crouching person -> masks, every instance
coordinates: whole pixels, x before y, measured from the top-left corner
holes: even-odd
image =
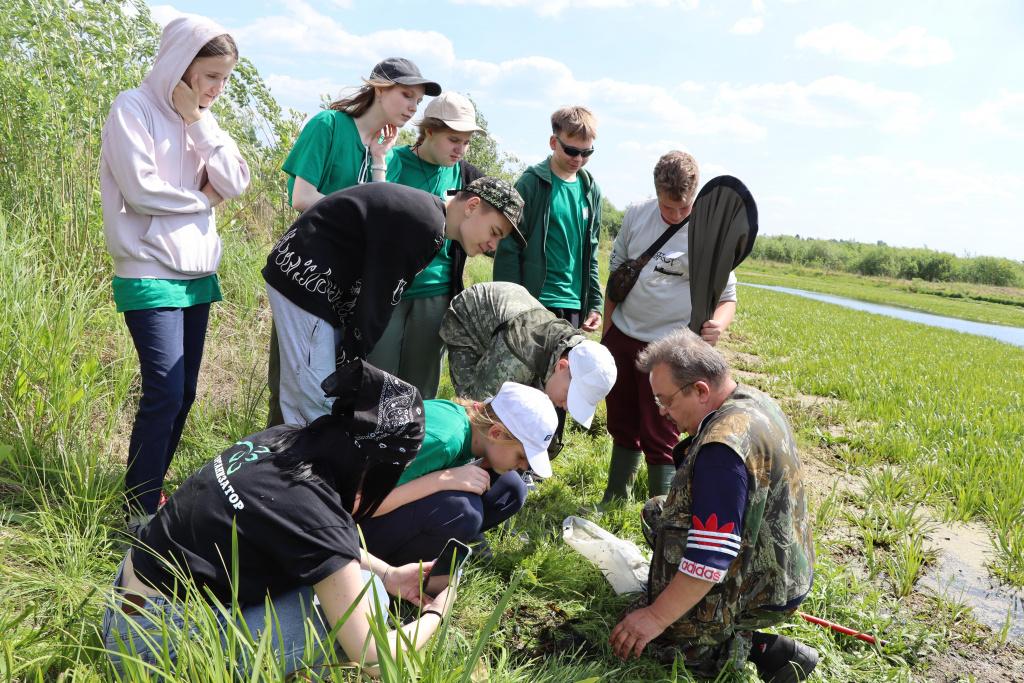
[[[628,613],[611,632],[611,647],[621,659],[639,655],[649,646],[654,657],[669,662],[679,656],[694,675],[714,677],[726,668],[742,669],[749,657],[762,679],[776,683],[805,680],[818,661],[817,651],[787,637],[768,634],[758,630],[787,621],[807,595],[813,580],[814,550],[801,467],[791,426],[775,401],[756,389],[735,383],[721,354],[692,332],[684,328],[649,344],[638,357],[638,365],[649,377],[659,411],[689,435],[672,452],[678,469],[667,496],[653,498],[644,506],[644,531],[653,549],[648,588],[641,607]]]
[[[547,450],[557,425],[555,409],[543,391],[507,381],[494,397],[484,402],[467,402],[463,405],[445,400],[424,401],[426,434],[420,451],[399,480],[398,486],[385,498],[373,517],[361,523],[368,549],[388,562],[402,564],[436,557],[450,537],[467,543],[477,541],[483,532],[500,524],[522,509],[528,490],[519,472],[531,469],[543,477],[551,477],[551,469]]]
[[[283,675],[317,663],[331,646],[330,630],[343,621],[336,633],[338,659],[376,663],[378,647],[421,647],[436,630],[450,603],[446,590],[425,605],[419,620],[387,634],[388,643],[376,643],[368,628],[371,609],[377,595],[386,603],[385,592],[419,604],[420,565],[392,566],[361,550],[356,523],[372,515],[418,450],[424,434],[422,401],[415,388],[357,359],[323,381],[325,393],[336,399],[331,412],[305,427],[280,426],[246,437],[210,461],[187,479],[139,535],[139,545],[128,552],[115,582],[115,594],[103,617],[102,634],[107,651],[120,675],[156,662],[178,664],[178,655],[198,633],[196,605],[186,602],[184,595],[213,595],[227,610],[214,610],[227,654],[228,632],[243,624],[255,638],[268,631],[274,661],[283,663]],[[225,655],[234,675],[243,679],[254,663],[235,647],[236,661]],[[368,580],[378,585],[364,592]]]
[[[558,426],[548,451],[549,457],[556,458],[562,447],[562,436],[566,411],[584,428],[589,428],[598,404],[604,399],[616,381],[615,361],[606,347],[585,338],[584,332],[548,310],[522,286],[509,282],[487,282],[474,285],[454,297],[442,320],[440,334],[449,351],[449,370],[456,395],[476,399],[493,395],[504,381],[513,381],[543,390],[557,409]]]

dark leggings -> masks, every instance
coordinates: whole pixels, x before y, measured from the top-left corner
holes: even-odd
[[[525,502],[527,491],[526,486],[518,472],[513,471],[493,478],[491,487],[482,495],[458,491],[442,491],[409,503],[387,514],[360,522],[369,552],[393,565],[398,565],[436,558],[450,537],[467,543],[476,540],[481,533],[500,524],[520,510]]]
[[[209,303],[183,308],[156,308],[124,312],[124,316],[140,360],[142,391],[130,439],[125,484],[130,514],[156,512],[163,480],[180,439],[185,421],[196,395],[197,380],[202,358],[210,307]]]

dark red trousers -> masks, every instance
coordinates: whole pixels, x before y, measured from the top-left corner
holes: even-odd
[[[659,413],[649,381],[649,375],[636,368],[636,356],[648,344],[626,335],[609,322],[609,330],[601,341],[611,352],[617,367],[617,380],[606,399],[608,430],[616,446],[634,451],[642,450],[649,465],[673,464],[671,451],[679,439],[679,432],[673,422]]]

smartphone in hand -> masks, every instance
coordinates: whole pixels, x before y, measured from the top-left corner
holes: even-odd
[[[467,545],[451,537],[445,545],[426,578],[423,585],[423,592],[430,597],[435,597],[449,585],[457,583],[461,577],[463,565],[472,553],[472,549]]]

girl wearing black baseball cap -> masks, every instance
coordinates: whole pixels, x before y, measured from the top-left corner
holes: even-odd
[[[438,84],[423,77],[415,63],[403,58],[388,58],[376,65],[362,86],[352,94],[334,101],[323,111],[315,115],[304,127],[282,168],[289,176],[289,196],[293,207],[302,212],[326,194],[357,184],[374,181],[395,180],[397,168],[389,172],[393,146],[400,128],[414,116],[424,95],[437,96],[442,90]]]
[[[397,181],[401,169],[393,149],[399,130],[415,113],[424,95],[438,96],[442,89],[437,83],[423,78],[416,64],[405,58],[388,58],[377,64],[358,90],[348,96],[334,101],[305,124],[282,167],[288,175],[288,189],[291,205],[301,213],[326,195],[359,184],[371,182]],[[268,427],[283,423],[279,397],[280,362],[275,333],[272,327],[269,354],[268,384],[270,390]]]

